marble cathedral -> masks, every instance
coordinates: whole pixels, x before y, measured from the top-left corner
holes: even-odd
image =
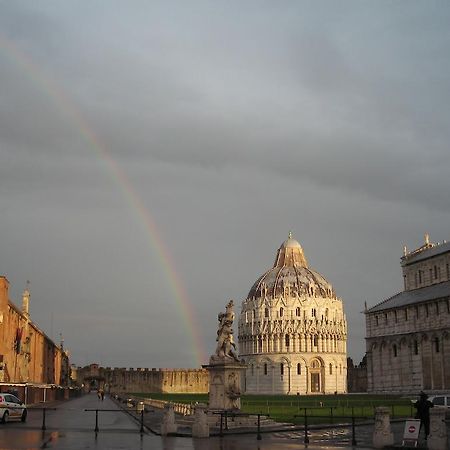
[[[273,267],[260,276],[243,302],[239,318],[238,335],[240,357],[247,365],[243,383],[247,394],[290,394],[345,393],[347,389],[346,347],[347,333],[347,324],[342,301],[336,294],[331,284],[320,274],[309,267],[301,246],[290,234],[278,250]]]

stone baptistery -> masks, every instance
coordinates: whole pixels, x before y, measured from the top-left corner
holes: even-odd
[[[347,335],[347,325],[342,299],[338,298],[331,284],[319,273],[309,267],[301,246],[289,233],[289,237],[278,249],[273,267],[260,276],[243,302],[238,325],[239,358],[247,365],[244,376],[242,389],[249,394],[286,394],[297,395],[327,393],[345,393],[347,389],[346,345]]]

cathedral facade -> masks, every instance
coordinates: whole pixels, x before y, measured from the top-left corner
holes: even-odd
[[[301,246],[291,235],[278,250],[273,267],[267,271],[254,283],[247,297],[242,303],[238,326],[239,353],[241,358],[247,365],[243,384],[247,394],[292,394],[345,393],[347,389],[347,357],[346,350],[347,326],[342,300],[336,296],[332,286],[321,274],[309,268]]]
[[[397,294],[366,310],[366,344],[368,392],[389,392],[416,393],[421,390],[434,391],[449,391],[450,385],[450,243],[435,244],[430,242],[426,234],[424,245],[410,252],[405,249],[401,264],[403,270],[404,290]]]

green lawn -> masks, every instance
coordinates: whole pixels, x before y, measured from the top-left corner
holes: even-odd
[[[274,395],[244,395],[241,399],[241,408],[243,412],[254,414],[267,414],[276,421],[296,423],[303,423],[303,417],[294,417],[304,415],[305,407],[310,423],[329,421],[329,417],[333,415],[333,422],[345,421],[338,416],[349,416],[353,413],[355,417],[374,417],[374,408],[378,406],[385,406],[391,408],[391,417],[412,417],[415,411],[409,398],[405,398],[398,396],[370,395],[366,394],[352,394],[349,395],[292,396]],[[132,395],[183,403],[208,403],[208,394],[144,394],[136,393]],[[324,419],[312,417],[310,416],[323,416]]]

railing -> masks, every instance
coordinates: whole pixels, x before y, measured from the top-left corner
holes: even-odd
[[[190,415],[194,415],[194,406],[190,404],[184,403],[174,402],[163,400],[148,398],[130,397],[126,399],[119,399],[130,403],[134,406],[141,401],[144,405],[153,407],[159,409],[164,409],[166,405],[172,405],[175,413],[185,415],[183,416]]]

